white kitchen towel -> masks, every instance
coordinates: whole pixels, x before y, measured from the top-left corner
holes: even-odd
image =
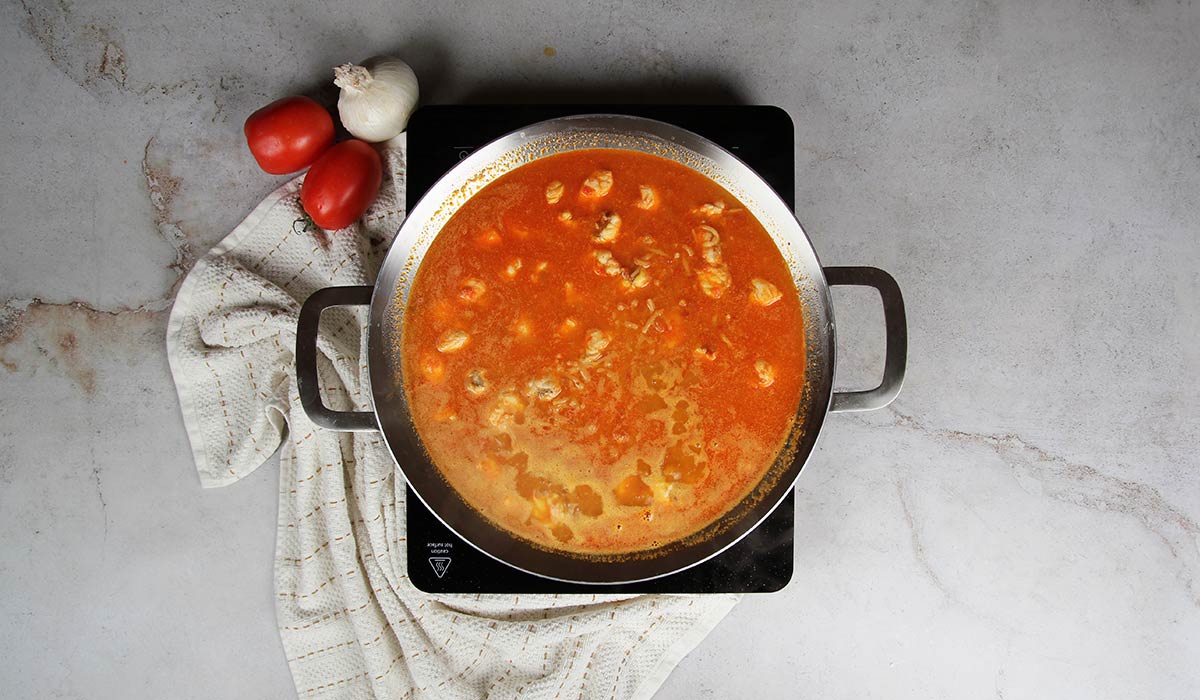
[[[403,134],[384,150],[385,178],[379,198],[359,223],[341,231],[325,232],[306,224],[298,199],[302,176],[280,187],[195,266],[182,285],[170,317],[166,345],[201,483],[207,488],[235,483],[267,460],[282,442],[275,575],[277,623],[299,697],[333,698],[650,698],[673,668],[732,608],[737,596],[429,595],[414,588],[406,574],[404,481],[376,433],[335,433],[313,426],[301,409],[296,389],[293,353],[298,310],[310,293],[325,286],[370,284],[404,216],[405,139]],[[367,409],[365,308],[328,310],[322,321],[318,363],[327,403],[341,410]]]

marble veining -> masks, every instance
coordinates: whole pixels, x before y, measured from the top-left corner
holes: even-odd
[[[1200,608],[1200,597],[1196,589],[1195,574],[1200,555],[1200,528],[1196,521],[1166,500],[1157,490],[1140,483],[1109,476],[1093,466],[1070,461],[1061,456],[1050,453],[1015,434],[982,434],[942,428],[930,428],[912,416],[893,411],[897,427],[921,432],[941,442],[984,446],[995,452],[1011,470],[1013,477],[1024,491],[1102,513],[1117,513],[1130,516],[1162,543],[1177,562],[1179,580],[1185,585],[1193,604]],[[946,590],[927,560],[921,544],[919,529],[910,512],[903,486],[897,482],[897,491],[912,538],[914,553],[930,577],[939,588]]]

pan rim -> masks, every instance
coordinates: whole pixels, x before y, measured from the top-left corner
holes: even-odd
[[[383,263],[372,295],[367,367],[372,399],[384,442],[398,470],[421,501],[439,521],[475,549],[500,562],[540,578],[575,584],[611,585],[642,582],[690,569],[720,554],[758,527],[783,502],[810,457],[830,407],[835,352],[833,311],[827,284],[813,245],[791,209],[757,173],[730,152],[699,135],[666,122],[627,115],[598,113],[548,119],[513,131],[482,146],[441,177],[409,213]],[[788,261],[795,277],[800,262],[810,300],[805,304],[806,372],[811,372],[816,356],[819,370],[806,385],[807,398],[800,403],[806,412],[802,443],[770,491],[723,532],[694,545],[658,556],[609,560],[544,549],[494,525],[462,500],[428,458],[410,417],[402,381],[386,354],[389,329],[401,327],[408,289],[397,290],[401,273],[407,270],[409,287],[435,233],[420,248],[415,228],[428,226],[432,216],[443,211],[445,201],[481,172],[490,173],[475,192],[499,176],[535,158],[496,169],[495,162],[516,149],[565,135],[577,141],[592,137],[643,138],[671,150],[689,153],[722,169],[727,181],[735,178],[754,195],[754,204],[771,209],[772,221],[787,229],[788,243],[797,244],[791,252],[804,259]],[[778,248],[781,239],[756,210],[752,210],[772,235]],[[424,475],[413,468],[413,458],[425,465]],[[727,182],[700,171],[728,189]],[[730,191],[749,205],[742,192]],[[396,423],[407,422],[407,431]],[[400,307],[399,321],[393,313]],[[402,409],[397,416],[397,399]]]

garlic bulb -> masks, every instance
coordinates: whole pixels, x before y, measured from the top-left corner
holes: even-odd
[[[405,62],[393,57],[378,56],[367,60],[361,65],[345,64],[334,69],[335,83],[341,90],[338,102],[339,117],[344,127],[354,136],[368,142],[381,142],[393,138],[403,131],[418,99],[418,85],[416,75]]]

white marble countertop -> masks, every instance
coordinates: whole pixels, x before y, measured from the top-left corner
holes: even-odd
[[[181,274],[278,182],[258,171],[241,143],[241,122],[252,109],[283,94],[318,89],[333,64],[387,50],[413,63],[429,103],[573,94],[722,99],[782,105],[795,119],[798,211],[826,264],[873,264],[893,272],[905,291],[909,313],[910,363],[905,392],[888,411],[832,418],[797,488],[797,575],[785,592],[747,598],[673,674],[658,697],[1177,698],[1200,696],[1200,303],[1200,6],[1185,2],[847,2],[821,10],[792,3],[604,2],[570,10],[533,4],[367,3],[278,2],[240,9],[203,1],[163,10],[146,1],[85,3],[21,0],[0,4],[0,162],[0,305],[0,684],[8,697],[289,697],[294,693],[274,624],[271,578],[276,471],[268,466],[234,487],[203,492],[192,467],[163,348],[166,313]],[[881,312],[866,292],[837,292],[845,384],[866,385],[881,367]]]

